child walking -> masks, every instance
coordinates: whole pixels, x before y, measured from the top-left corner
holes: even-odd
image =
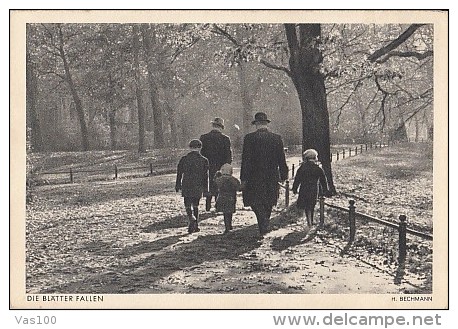
[[[190,152],[181,158],[178,164],[175,189],[177,193],[181,189],[187,215],[189,220],[188,233],[199,232],[198,224],[199,214],[199,203],[202,195],[208,193],[208,174],[209,166],[207,158],[203,157],[200,153],[202,145],[201,141],[197,139],[192,139],[189,144]]]
[[[319,189],[323,195],[329,195],[329,191],[326,176],[318,160],[318,152],[313,149],[308,149],[303,153],[304,161],[297,171],[292,188],[294,194],[296,194],[299,187],[299,195],[297,201],[297,208],[301,210],[305,211],[306,220],[309,227],[313,224],[313,217]]]
[[[232,228],[232,217],[235,212],[236,208],[236,194],[239,189],[241,184],[239,180],[233,176],[233,167],[227,163],[223,164],[219,171],[215,175],[215,182],[218,189],[218,195],[216,201],[216,208],[217,212],[222,212],[224,217],[225,230],[224,233],[228,233]]]

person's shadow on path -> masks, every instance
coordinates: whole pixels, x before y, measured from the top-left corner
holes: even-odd
[[[141,242],[112,254],[122,259],[132,256],[148,253],[163,251],[160,255],[151,255],[130,264],[111,267],[103,273],[93,275],[84,279],[59,285],[45,289],[42,293],[90,293],[111,294],[134,293],[148,289],[161,279],[177,271],[207,262],[236,259],[240,256],[259,247],[262,243],[258,239],[258,228],[256,224],[233,230],[230,234],[203,235],[201,231],[196,239],[186,243],[179,243],[186,234],[171,236],[149,242]],[[270,223],[271,230],[275,230],[291,224],[291,213],[285,211],[272,218]],[[172,226],[182,227],[178,216],[172,221]],[[149,226],[149,230],[160,229],[159,224],[153,227]],[[163,291],[151,291],[155,293],[160,293]],[[170,228],[170,222],[166,226],[164,227]]]

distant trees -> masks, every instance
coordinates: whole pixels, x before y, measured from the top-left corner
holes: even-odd
[[[432,25],[414,24],[410,25],[388,24],[383,25],[367,24],[334,24],[332,25],[323,25],[324,29],[322,41],[324,58],[323,69],[326,80],[328,101],[333,105],[330,111],[333,128],[342,131],[343,135],[357,137],[362,135],[366,139],[373,137],[380,138],[383,134],[392,139],[399,135],[395,132],[411,121],[421,122],[425,127],[432,124],[433,92],[433,64],[432,60],[433,50],[433,34]],[[360,119],[359,129],[355,129],[355,120]]]
[[[270,68],[283,72],[292,80],[298,96],[302,115],[302,147],[317,149],[333,190],[333,186],[330,155],[330,108],[337,127],[342,123],[344,114],[353,113],[352,119],[348,120],[349,132],[354,135],[357,125],[361,128],[363,137],[367,139],[370,133],[377,131],[378,138],[382,138],[384,129],[388,126],[391,131],[390,138],[399,137],[405,122],[432,108],[432,65],[429,61],[432,55],[432,33],[431,26],[420,24],[413,24],[409,26],[362,24],[284,24],[284,34],[279,34],[279,25],[259,25],[245,24],[246,29],[252,32],[250,36],[245,36],[243,42],[228,34],[228,29],[218,28],[217,33],[224,36],[232,42],[233,46],[228,53],[233,54],[234,62],[241,58],[245,61],[257,61]],[[355,114],[360,117],[361,125],[355,124]]]
[[[28,128],[31,130],[28,133],[28,151],[42,151],[42,144],[43,142],[41,132],[41,127],[38,114],[37,115],[38,87],[38,76],[36,68],[36,64],[31,53],[31,47],[27,45],[26,54],[26,103],[27,111],[26,109]],[[32,39],[34,32],[31,26],[27,26],[27,44],[32,43]]]
[[[124,148],[137,146],[140,152],[153,148],[181,146],[207,128],[210,120],[217,115],[227,119],[227,132],[237,142],[251,127],[250,121],[254,112],[261,110],[275,118],[273,125],[292,143],[300,143],[304,148],[317,147],[326,171],[331,175],[329,157],[331,139],[361,141],[382,138],[398,138],[403,127],[413,127],[418,137],[423,126],[432,127],[433,84],[432,74],[433,34],[432,25],[366,24],[27,24],[27,124],[31,131],[30,139],[33,150],[58,149]]]

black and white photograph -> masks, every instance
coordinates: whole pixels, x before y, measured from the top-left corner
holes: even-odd
[[[10,270],[10,307],[25,309],[146,309],[364,309],[443,309],[448,308],[448,11],[430,10],[213,11],[13,10],[10,14],[11,157]]]

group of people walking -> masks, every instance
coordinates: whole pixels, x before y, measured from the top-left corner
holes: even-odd
[[[241,190],[244,206],[251,207],[256,216],[259,230],[260,239],[269,231],[269,222],[273,208],[277,203],[279,195],[279,183],[288,179],[288,167],[286,161],[283,142],[281,136],[270,131],[268,127],[270,121],[265,113],[257,112],[252,123],[256,127],[256,131],[246,134],[243,141],[240,180],[233,176],[231,141],[229,137],[223,133],[224,127],[224,119],[216,118],[211,122],[212,130],[196,139],[191,140],[189,144],[190,152],[181,158],[178,164],[175,190],[181,192],[189,222],[188,233],[199,232],[199,204],[203,195],[206,200],[205,205],[206,211],[211,211],[213,198],[214,199],[216,212],[223,213],[226,234],[233,229],[232,217],[236,210],[237,192]],[[305,212],[307,224],[311,225],[313,221],[313,212],[319,190],[326,196],[329,192],[326,177],[318,161],[318,153],[311,148],[303,153],[304,161],[298,170],[294,180],[292,191],[299,194],[297,207]]]

